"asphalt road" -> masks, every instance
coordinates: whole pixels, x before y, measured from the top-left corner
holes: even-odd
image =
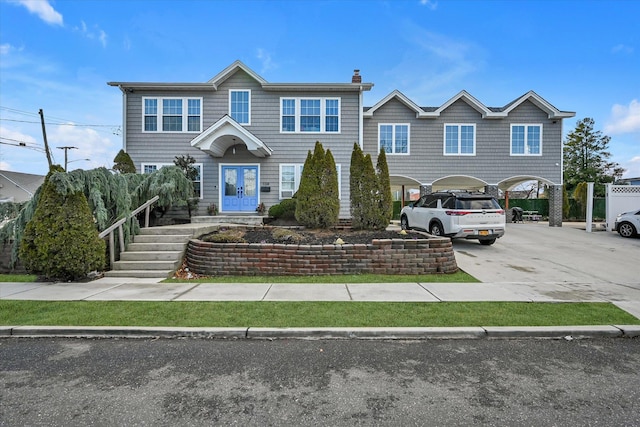
[[[640,426],[640,339],[547,340],[321,341],[263,341],[88,339],[0,339],[0,426],[177,426],[240,425],[244,426],[291,425],[465,426],[470,425],[520,426]]]

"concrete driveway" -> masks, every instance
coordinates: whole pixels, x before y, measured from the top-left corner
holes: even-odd
[[[528,291],[558,299],[582,301],[611,301],[636,316],[640,316],[640,238],[622,238],[616,232],[598,231],[587,233],[584,224],[565,223],[562,227],[551,227],[542,223],[509,223],[504,237],[491,246],[483,246],[474,241],[454,240],[453,244],[458,266],[481,281],[492,283],[506,290],[520,292]]]

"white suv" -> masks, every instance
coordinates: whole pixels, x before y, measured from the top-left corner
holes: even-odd
[[[402,209],[400,219],[402,229],[421,229],[435,236],[444,236],[455,238],[478,239],[481,244],[490,245],[504,235],[506,223],[506,214],[495,198],[483,193],[459,192],[449,191],[445,192],[438,192],[422,196],[419,200]]]

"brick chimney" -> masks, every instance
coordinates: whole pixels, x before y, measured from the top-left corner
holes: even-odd
[[[356,69],[354,70],[354,74],[352,77],[352,83],[362,83],[362,78],[360,74],[359,73],[360,70]]]

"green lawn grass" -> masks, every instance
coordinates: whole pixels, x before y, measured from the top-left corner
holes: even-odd
[[[37,280],[37,276],[35,275],[19,274],[0,274],[0,282],[34,282]]]
[[[396,283],[405,282],[418,283],[416,282],[429,283],[439,282],[448,283],[473,283],[480,282],[476,278],[460,270],[458,272],[450,274],[406,275],[379,275],[369,274],[347,275],[313,276],[226,276],[206,277],[194,279],[167,279],[162,282],[166,283]]]
[[[221,327],[424,327],[487,326],[555,326],[580,325],[640,324],[639,320],[610,303],[515,303],[493,302],[458,303],[396,303],[374,302],[180,302],[82,301],[38,301],[0,300],[0,325],[117,326]]]

